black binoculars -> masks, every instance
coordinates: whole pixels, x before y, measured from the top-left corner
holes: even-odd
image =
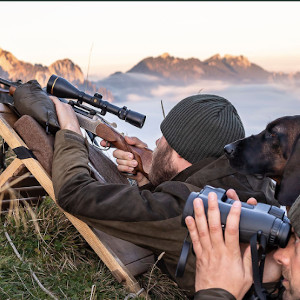
[[[239,230],[239,236],[240,242],[249,243],[252,236],[258,232],[265,236],[268,246],[278,246],[282,248],[286,247],[291,233],[291,227],[288,219],[285,215],[285,211],[277,207],[262,203],[258,203],[257,205],[252,205],[242,202]],[[214,191],[217,195],[221,218],[221,222],[223,229],[226,227],[226,220],[232,205],[234,201],[226,196],[226,191],[220,188],[216,188],[206,185],[199,193],[193,192],[189,195],[184,208],[182,216],[182,226],[186,227],[185,220],[187,216],[194,216],[194,211],[193,202],[195,198],[201,198],[204,206],[205,212],[207,215],[208,203],[208,194]],[[177,267],[176,276],[182,276],[186,262],[190,246],[184,243],[178,265]]]

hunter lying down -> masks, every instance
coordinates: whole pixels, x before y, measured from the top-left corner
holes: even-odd
[[[244,127],[236,110],[229,101],[219,96],[202,94],[188,97],[179,102],[170,112],[161,124],[162,137],[155,143],[157,147],[153,153],[148,179],[140,173],[135,176],[138,186],[132,186],[120,184],[103,184],[91,178],[86,143],[81,133],[77,119],[71,107],[52,97],[55,104],[61,130],[57,132],[55,139],[55,148],[52,172],[55,193],[58,203],[63,209],[96,228],[107,233],[151,250],[157,255],[164,251],[163,262],[165,270],[190,297],[194,294],[195,270],[195,256],[190,253],[183,277],[175,277],[175,272],[184,239],[187,233],[187,229],[181,226],[181,214],[187,198],[191,191],[199,191],[207,184],[225,189],[234,188],[242,201],[246,201],[251,195],[261,202],[274,204],[272,184],[269,179],[258,179],[253,176],[240,174],[232,169],[223,153],[223,148],[227,144],[244,137]],[[122,151],[116,153],[119,170],[133,173],[136,163],[131,154]],[[134,139],[127,139],[128,142],[140,147],[146,147],[143,143]]]

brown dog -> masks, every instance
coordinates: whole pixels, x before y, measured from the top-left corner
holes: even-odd
[[[279,118],[268,124],[265,130],[258,134],[239,140],[224,147],[225,153],[230,162],[230,165],[242,173],[251,174],[255,174],[261,176],[268,176],[276,181],[276,187],[275,196],[281,205],[291,206],[300,193],[300,115],[294,116],[287,116]]]

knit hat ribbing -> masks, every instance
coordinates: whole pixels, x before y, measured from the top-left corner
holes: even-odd
[[[176,105],[172,109],[163,121],[160,127],[163,135],[171,147],[182,157],[191,163],[195,163],[207,157],[220,157],[223,153],[223,149],[225,145],[234,141],[245,137],[245,133],[243,125],[239,116],[233,105],[227,100],[216,95],[200,94],[185,98]]]
[[[296,233],[299,238],[300,236],[300,196],[298,196],[298,197],[294,203],[292,205],[288,213],[288,217],[293,228],[294,228],[294,232]]]

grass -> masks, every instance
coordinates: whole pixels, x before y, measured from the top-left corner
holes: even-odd
[[[118,283],[107,268],[69,221],[49,197],[40,206],[35,208],[17,206],[9,213],[1,214],[0,231],[0,299],[55,299],[109,299],[124,299],[128,293],[124,288],[122,284]],[[155,266],[152,271],[142,275],[138,279],[141,285],[148,293],[152,299],[185,299],[184,295],[173,281],[172,281]],[[21,256],[22,261],[18,258],[8,240],[5,233],[6,231]],[[48,293],[45,292],[34,279],[33,271]],[[91,297],[93,285],[95,289],[95,295]],[[50,296],[51,292],[55,297]]]
[[[129,293],[122,284],[118,283],[109,270],[52,200],[48,197],[38,206],[22,206],[15,203],[8,212],[1,214],[1,203],[4,194],[0,189],[0,300],[39,299],[77,299],[81,300],[112,299],[125,299]],[[171,280],[155,266],[150,270],[137,278],[140,285],[147,293],[147,298],[156,299],[186,299],[183,292],[177,287],[176,283]],[[14,153],[9,148],[6,158],[7,166],[11,163],[15,157]],[[20,255],[21,261],[17,256],[9,242],[9,237]],[[13,188],[9,188],[10,198],[16,198]],[[134,299],[143,299],[141,296]],[[40,283],[36,281],[35,276]]]

